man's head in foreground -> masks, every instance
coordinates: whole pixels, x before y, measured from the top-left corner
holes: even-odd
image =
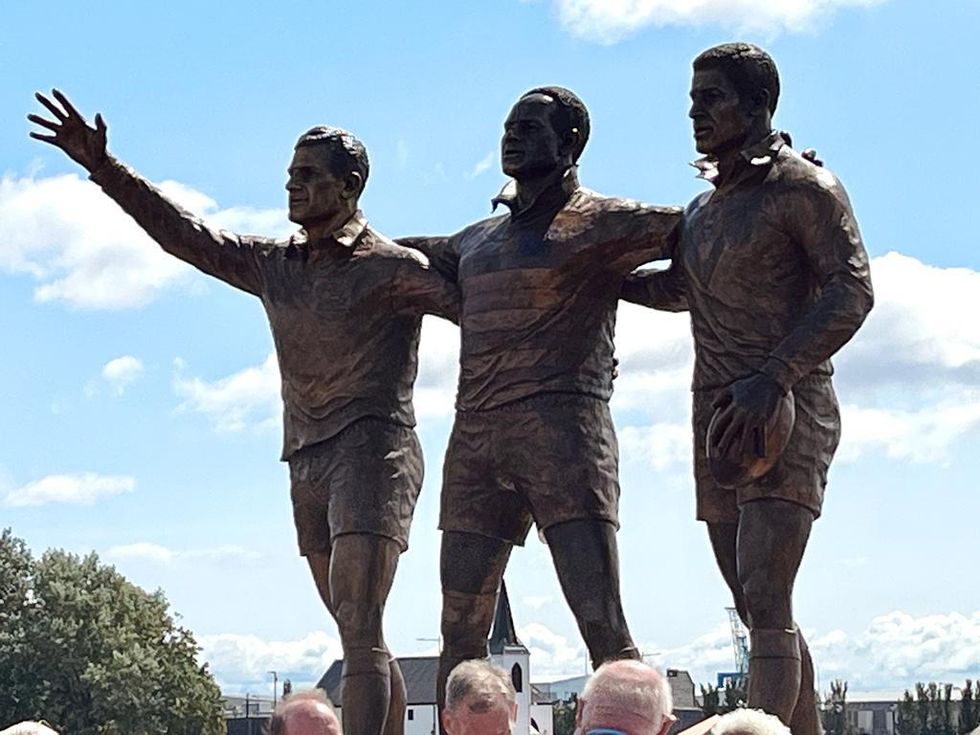
[[[709,733],[711,735],[791,735],[790,729],[780,721],[778,717],[759,710],[747,709],[738,709],[721,716]]]
[[[447,680],[445,709],[442,714],[442,726],[447,735],[510,735],[517,716],[516,692],[509,675],[501,669],[484,660],[463,661],[453,669]]]
[[[341,731],[340,724],[326,695],[319,688],[307,691],[294,693],[278,705],[270,721],[269,735],[340,735]]]
[[[0,731],[0,735],[58,735],[57,732],[44,724],[39,722],[25,721]]]
[[[625,735],[665,735],[674,721],[671,690],[667,680],[656,670],[638,661],[621,660],[606,663],[599,667],[587,683],[579,700],[576,712],[576,733],[583,735],[608,731]]]

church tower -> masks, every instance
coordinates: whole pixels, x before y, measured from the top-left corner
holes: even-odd
[[[518,707],[515,733],[530,733],[531,688],[529,677],[529,650],[517,637],[505,584],[502,580],[489,642],[489,648],[492,663],[509,672],[517,694],[517,703]]]

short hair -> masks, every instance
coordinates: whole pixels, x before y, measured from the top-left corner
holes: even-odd
[[[673,708],[672,692],[668,680],[654,669],[639,661],[629,660],[617,660],[603,663],[588,680],[580,697],[587,706],[591,705],[607,710],[611,709],[640,716],[656,725],[672,714]]]
[[[516,705],[517,696],[516,691],[510,676],[502,669],[485,660],[468,660],[459,664],[451,671],[446,684],[446,710],[457,711],[465,702],[470,712],[481,714],[490,711],[496,703],[498,697],[503,696],[509,707]]]
[[[43,722],[25,721],[0,731],[0,735],[58,735],[56,731],[52,729]]]
[[[581,99],[574,93],[565,87],[557,86],[543,86],[534,88],[522,95],[521,99],[537,94],[545,95],[552,98],[557,105],[551,117],[556,124],[556,129],[562,136],[576,131],[578,137],[576,145],[572,152],[572,161],[576,163],[583,151],[590,134],[590,120],[587,108]]]
[[[298,703],[307,702],[326,705],[333,713],[333,704],[324,691],[318,688],[293,693],[287,698],[282,699],[275,708],[268,725],[268,735],[285,735],[288,711]]]
[[[695,71],[713,68],[721,71],[731,82],[741,97],[752,98],[762,91],[768,92],[769,98],[768,107],[771,114],[775,113],[780,91],[780,82],[775,62],[767,52],[752,44],[738,42],[723,44],[707,49],[695,58],[693,65]]]
[[[362,181],[362,185],[366,183],[369,173],[369,161],[366,149],[361,141],[344,129],[328,126],[316,126],[305,132],[298,140],[294,148],[298,149],[302,147],[323,146],[326,150],[332,171],[335,175],[344,176],[353,171],[360,174]]]
[[[790,729],[777,717],[759,710],[742,708],[734,710],[720,717],[710,731],[710,735],[791,735]]]

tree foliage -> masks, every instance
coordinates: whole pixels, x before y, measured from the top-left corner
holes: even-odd
[[[846,706],[847,682],[842,680],[832,680],[831,685],[831,690],[824,699],[824,706],[821,713],[822,715],[823,725],[826,735],[851,735],[851,729],[848,725],[847,720]]]
[[[952,694],[954,688],[953,684],[919,683],[915,684],[915,694],[906,690],[902,699],[898,704],[896,726],[899,735],[963,735],[975,729],[980,721],[980,702],[971,680],[966,680],[965,686],[960,689],[961,696],[959,701],[954,700]]]
[[[572,735],[575,731],[575,722],[577,702],[577,697],[573,693],[569,699],[558,701],[553,704],[553,726],[555,735]]]
[[[224,732],[219,690],[205,667],[196,662],[197,645],[190,631],[176,624],[162,591],[150,594],[129,582],[112,567],[101,564],[94,553],[84,557],[52,549],[36,560],[22,542],[6,530],[0,535],[0,727],[24,719],[45,719],[58,730],[75,735],[217,735]]]
[[[747,680],[743,678],[741,682],[730,679],[725,680],[724,690],[712,685],[700,685],[702,709],[707,716],[726,713],[745,706],[747,701]]]

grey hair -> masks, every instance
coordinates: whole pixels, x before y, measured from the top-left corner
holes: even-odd
[[[0,731],[0,735],[58,735],[56,731],[52,729],[42,722],[25,721]]]
[[[742,708],[744,709],[737,709],[722,716],[711,729],[710,735],[791,735],[790,729],[775,716],[759,710]]]
[[[316,688],[293,693],[279,702],[268,724],[268,735],[285,735],[286,722],[290,709],[303,702],[311,702],[325,705],[335,715],[332,702],[323,690]]]
[[[673,712],[673,702],[671,689],[666,677],[657,674],[656,670],[638,661],[618,660],[603,663],[587,681],[580,698],[589,704],[600,705],[604,708],[614,707],[619,710],[635,713],[654,723],[659,723]],[[623,676],[620,672],[627,667],[640,676]]]
[[[516,704],[516,691],[509,675],[502,669],[485,660],[468,660],[457,665],[451,672],[446,684],[446,710],[455,711],[466,702],[470,712],[483,713],[492,709],[498,697],[502,695],[510,708]]]

